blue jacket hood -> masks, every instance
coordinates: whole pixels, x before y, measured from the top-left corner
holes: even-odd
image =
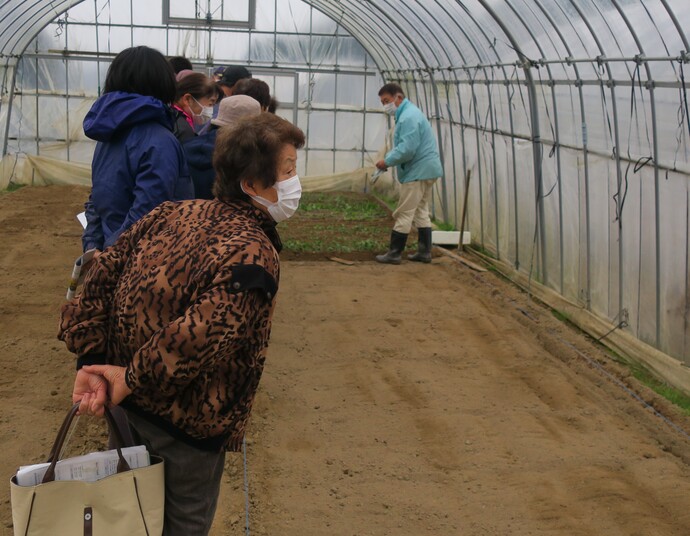
[[[174,118],[169,107],[159,100],[149,96],[144,96],[137,94],[117,91],[104,94],[98,98],[85,117],[83,124],[84,132],[88,137],[97,141],[105,142],[109,141],[120,132],[130,129],[134,125],[149,122],[157,122],[172,131],[174,124]]]

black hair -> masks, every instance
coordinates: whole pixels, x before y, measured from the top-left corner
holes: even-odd
[[[243,79],[237,82],[233,90],[233,95],[246,95],[252,97],[259,102],[263,111],[267,110],[270,105],[271,101],[270,89],[267,83],[261,80],[253,78],[246,79]]]
[[[175,56],[168,59],[168,60],[173,69],[176,74],[183,70],[193,70],[193,66],[189,59],[183,56]]]
[[[157,50],[144,46],[138,46],[125,49],[115,57],[107,72],[103,93],[119,91],[153,97],[167,104],[174,102],[176,90],[175,74],[171,66],[162,54]]]
[[[405,95],[400,85],[394,82],[390,82],[381,87],[378,93],[379,97],[385,94],[390,95],[394,97],[399,94],[405,97]]]

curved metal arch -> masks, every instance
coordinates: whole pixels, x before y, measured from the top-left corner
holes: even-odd
[[[17,70],[16,67],[18,58],[23,55],[26,49],[47,24],[54,19],[53,16],[59,17],[71,7],[80,3],[85,0],[68,0],[61,3],[59,8],[55,7],[52,2],[46,7],[53,8],[50,12],[50,18],[44,15],[35,19],[30,18],[26,21],[21,23],[20,28],[26,25],[28,21],[32,22],[31,28],[38,28],[34,31],[26,32],[23,40],[18,42],[16,46],[23,41],[21,45],[21,49],[18,53],[13,49],[12,53],[6,63],[5,70],[5,79],[7,74],[8,69],[11,69],[11,79],[7,104],[8,108],[4,120],[3,143],[1,157],[7,154],[8,140],[12,111],[12,101],[14,97]],[[33,5],[40,4],[45,5],[45,2],[37,2]],[[7,88],[3,83],[2,92]],[[2,34],[0,34],[0,42],[2,39]]]
[[[45,7],[44,3],[40,1],[35,1],[31,6],[23,6],[20,4],[12,4],[7,14],[8,17],[12,17],[12,22],[3,29],[0,33],[0,40],[3,44],[3,54],[12,55],[16,54],[16,49],[21,46],[22,40],[22,36],[26,36],[28,32],[22,31],[24,27],[31,27],[35,25],[34,18],[41,18],[40,16]]]
[[[66,0],[55,3],[36,0],[30,7],[23,3],[12,4],[10,8],[2,18],[7,18],[13,13],[19,13],[13,17],[13,22],[0,32],[0,43],[3,43],[1,53],[5,55],[13,55],[20,56],[40,31],[55,18],[60,16],[72,6],[85,0]],[[11,31],[11,35],[7,34]]]
[[[339,24],[349,32],[358,42],[362,43],[366,51],[371,55],[375,65],[380,72],[383,69],[381,63],[387,64],[387,62],[392,60],[392,57],[387,55],[386,50],[375,41],[370,40],[370,35],[361,29],[351,12],[335,11],[331,5],[324,2],[304,0],[304,2],[321,12]],[[345,16],[349,15],[349,21]]]
[[[393,32],[387,36],[390,43],[385,40],[380,40],[386,44],[392,57],[396,59],[400,56],[408,56],[413,60],[405,64],[400,61],[396,61],[400,70],[408,69],[410,64],[417,65],[422,58],[422,54],[401,31],[399,34]],[[372,34],[376,35],[374,21],[383,19],[391,21],[390,17],[372,2],[367,2],[377,13],[372,13],[371,9],[367,10],[363,9],[359,3],[353,3],[350,7],[352,10],[357,9],[359,21],[363,21],[363,26]],[[399,50],[395,50],[396,46]]]
[[[483,36],[487,37],[487,34],[483,27],[479,22],[472,12],[465,4],[462,0],[454,0],[454,4],[472,20],[477,28]],[[495,48],[494,43],[488,38],[489,49],[493,50],[500,62],[500,57],[498,53]],[[484,56],[486,58],[486,54],[482,55],[478,55],[480,64]],[[497,22],[496,16],[493,17],[489,16]],[[516,53],[518,51],[513,49]],[[499,23],[499,29],[501,28]],[[518,57],[519,60],[519,54]]]
[[[531,2],[538,6],[543,14],[543,6],[539,5],[539,0],[520,0],[525,7],[545,32],[555,51],[559,50],[557,49],[556,40],[552,39],[552,34],[542,20],[535,11],[530,3]],[[556,25],[554,19],[547,14],[545,14],[547,22],[559,38],[561,44],[569,55],[571,55],[568,45],[559,29]],[[566,76],[568,76],[568,69],[563,65],[563,70]],[[516,11],[515,5],[509,3],[511,10]],[[548,60],[548,59],[542,52],[542,57]]]
[[[364,41],[369,45],[364,47],[372,56],[377,67],[383,72],[388,69],[382,68],[382,63],[387,67],[397,65],[397,69],[403,69],[402,64],[397,60],[397,56],[393,54],[390,47],[383,47],[380,41],[373,39],[376,33],[372,31],[371,20],[371,11],[364,11],[364,16],[360,15],[363,11],[360,9],[351,9],[343,11],[340,3],[336,3],[340,9],[339,16],[334,16],[331,14],[335,8],[330,3],[317,0],[306,0],[308,4],[312,5],[318,9],[322,6],[320,10],[335,20],[341,20],[340,24],[350,32],[353,37],[361,42]],[[401,41],[399,46],[405,51],[406,44]],[[373,53],[374,50],[378,51],[378,54]],[[352,23],[348,23],[348,18]]]
[[[659,0],[666,10],[676,29],[684,45],[686,53],[690,52],[690,44],[686,35],[683,31],[681,26],[676,16],[674,11],[668,4],[667,0]]]
[[[418,58],[424,66],[424,69],[420,69],[420,75],[423,70],[429,72],[433,83],[433,76],[431,75],[430,66],[420,48],[416,45],[414,41],[405,29],[386,11],[381,9],[376,6],[375,0],[369,0],[369,2],[372,6],[377,7],[382,14],[384,18],[388,20],[393,27],[400,33],[415,52]],[[424,90],[425,100],[426,102],[426,87],[422,83],[422,89]],[[438,109],[438,101],[436,98],[436,106]],[[390,5],[384,0],[379,0],[387,3],[385,5]]]
[[[616,35],[611,26],[599,7],[595,2],[591,2],[594,8],[600,16],[602,20],[607,28],[622,57],[624,56],[622,48]],[[624,66],[628,71],[629,76],[633,76],[632,75],[626,62]],[[631,35],[635,41],[637,36],[631,31]],[[620,9],[615,8],[619,11],[620,15]],[[613,0],[607,0],[610,2]],[[616,7],[614,4],[614,8]]]

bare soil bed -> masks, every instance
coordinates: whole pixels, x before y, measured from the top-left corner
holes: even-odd
[[[383,266],[371,261],[371,253],[352,254],[353,265],[321,260],[300,260],[286,251],[270,350],[247,438],[247,462],[250,533],[257,536],[474,535],[687,536],[690,532],[690,420],[640,385],[587,338],[556,320],[551,313],[491,272],[476,273],[442,255],[430,265]],[[12,535],[8,480],[19,465],[44,459],[69,404],[75,361],[54,336],[71,264],[80,251],[79,228],[74,218],[88,194],[82,187],[27,188],[0,196],[0,445],[5,486],[0,493],[0,534]],[[213,536],[245,535],[244,463],[240,453],[228,455]],[[100,420],[82,418],[70,444],[74,454],[98,448],[105,438]],[[686,432],[678,431],[623,389],[621,382]],[[374,232],[385,242],[391,222],[383,218]],[[615,379],[604,374],[582,355],[604,367]]]

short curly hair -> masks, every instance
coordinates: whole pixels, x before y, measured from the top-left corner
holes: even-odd
[[[216,174],[213,190],[214,195],[220,199],[250,199],[241,189],[241,182],[246,179],[258,180],[265,189],[274,185],[277,180],[278,159],[281,151],[286,144],[292,145],[297,149],[304,147],[305,137],[301,129],[279,116],[264,111],[261,115],[241,118],[234,126],[221,128],[218,133],[213,156],[213,164]]]

